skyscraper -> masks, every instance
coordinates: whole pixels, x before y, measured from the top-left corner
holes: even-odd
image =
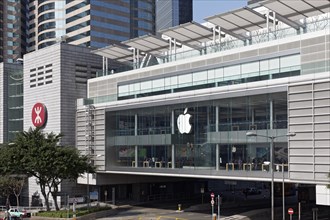
[[[157,31],[160,30],[175,26],[192,21],[193,15],[193,5],[192,0],[157,0],[156,3],[156,27]]]
[[[26,51],[27,41],[27,0],[18,1],[16,0],[6,0],[4,1],[0,1],[0,62],[5,62],[12,63],[19,58],[21,58]]]
[[[150,33],[155,33],[155,3],[151,0],[110,0],[106,1],[98,0],[65,0],[32,0],[29,6],[30,16],[29,31],[30,35],[29,46],[29,51],[40,49],[53,44],[59,41],[65,41],[70,44],[88,46],[95,48],[103,47],[107,45]]]

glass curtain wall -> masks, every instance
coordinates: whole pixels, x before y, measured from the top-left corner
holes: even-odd
[[[8,80],[8,141],[10,141],[14,139],[17,133],[23,131],[23,70],[16,68],[18,69],[9,69],[8,71],[9,75]]]
[[[125,111],[107,112],[106,119],[107,152],[110,156],[106,166],[115,166],[169,168],[216,169],[216,152],[219,152],[219,169],[228,169],[228,164],[233,164],[234,169],[244,169],[247,163],[253,169],[260,170],[263,162],[270,160],[269,142],[266,138],[263,142],[250,142],[246,136],[246,132],[252,130],[263,132],[267,135],[271,131],[275,136],[277,132],[285,133],[287,128],[287,93],[276,93],[209,101],[152,107],[153,108],[135,109]],[[276,143],[275,162],[285,162],[287,158],[287,142]],[[178,123],[178,118],[183,119]],[[186,124],[181,126],[180,122]]]

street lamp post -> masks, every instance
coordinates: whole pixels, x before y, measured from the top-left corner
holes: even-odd
[[[270,162],[271,180],[271,220],[274,220],[274,139],[281,137],[291,137],[297,135],[294,133],[289,133],[285,135],[274,136],[260,135],[254,132],[248,132],[247,131],[246,136],[254,136],[254,137],[258,136],[267,138],[271,140],[270,148]],[[283,210],[285,209],[284,205],[285,205],[283,201]],[[284,167],[283,165],[282,170]],[[284,211],[283,212],[284,214]]]

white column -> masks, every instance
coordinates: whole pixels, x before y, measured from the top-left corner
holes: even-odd
[[[215,44],[215,38],[216,32],[215,34],[216,30],[215,32],[216,27],[214,26],[212,30],[213,30],[213,44]]]
[[[270,128],[268,128],[272,130],[273,128],[273,100],[270,100],[270,107],[269,105],[270,109]]]
[[[135,167],[138,167],[138,147],[136,144],[135,149]]]
[[[134,131],[135,129],[134,133],[136,137],[137,135],[137,131],[138,127],[137,129],[138,123],[138,117],[136,113],[135,116],[135,124]]]
[[[219,144],[216,144],[216,170],[219,170],[220,160],[220,151]],[[218,132],[219,130],[219,106],[216,106],[216,110],[215,112],[216,116],[215,119],[216,117],[215,126],[216,126],[215,131]]]
[[[108,75],[108,58],[105,59],[106,63],[106,75]]]
[[[174,112],[172,109],[171,116],[171,134],[174,134],[174,126],[175,128],[174,121],[175,121],[174,118]]]
[[[220,160],[220,153],[219,144],[216,144],[216,170],[219,170]]]
[[[132,51],[133,53],[133,68],[136,69],[137,69],[136,64],[136,56],[135,49],[134,47]]]
[[[173,170],[175,167],[175,145],[173,144],[172,143],[171,154],[172,162],[171,160],[172,166],[171,166]],[[171,114],[171,134],[174,134],[174,126],[175,128],[174,121],[175,121],[174,118],[174,112],[172,109]]]
[[[104,77],[105,73],[105,58],[106,57],[102,56],[102,74]]]
[[[135,167],[138,167],[138,147],[136,144],[135,149]],[[135,120],[134,133],[136,137],[137,135],[137,131],[138,127],[137,129],[138,123],[138,117],[136,113],[135,116]]]
[[[175,167],[175,146],[176,145],[172,144],[172,150],[171,148],[172,153],[171,151],[172,155],[172,160],[171,163],[172,161],[172,166],[171,166],[173,170]]]

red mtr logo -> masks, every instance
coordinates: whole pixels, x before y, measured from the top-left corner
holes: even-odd
[[[37,103],[33,106],[32,111],[32,117],[31,115],[32,122],[35,127],[44,127],[46,123],[47,119],[47,110],[44,104],[40,103]]]

